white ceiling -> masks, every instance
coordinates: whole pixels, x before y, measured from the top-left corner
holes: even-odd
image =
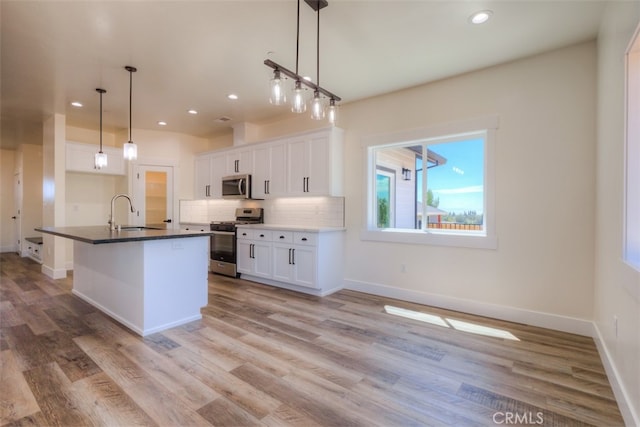
[[[287,107],[272,107],[268,101],[268,82],[273,72],[262,63],[267,58],[295,70],[296,34],[296,0],[120,1],[0,1],[1,28],[1,147],[9,148],[39,131],[42,119],[54,113],[65,114],[68,125],[97,129],[99,124],[99,96],[95,88],[104,88],[104,130],[127,129],[129,77],[125,64],[139,68],[133,75],[133,128],[138,129],[159,129],[206,137],[225,132],[236,122],[255,122],[290,113]],[[344,99],[343,104],[595,38],[606,1],[490,0],[448,1],[360,0],[329,0],[329,5],[320,12],[320,85]],[[300,74],[315,77],[316,13],[302,0],[300,31]],[[492,9],[492,19],[484,25],[472,25],[467,20],[474,11]],[[69,106],[76,99],[86,106],[80,109]],[[240,96],[235,102],[226,98],[230,92]],[[185,113],[190,107],[200,111],[196,116]],[[215,122],[223,116],[233,119],[227,123]],[[163,128],[156,124],[160,119],[169,123]]]

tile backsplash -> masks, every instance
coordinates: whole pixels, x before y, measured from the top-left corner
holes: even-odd
[[[180,223],[208,223],[212,221],[226,221],[235,219],[235,209],[239,207],[262,207],[264,211],[264,220],[265,224],[280,225],[321,227],[344,227],[344,197],[296,197],[292,198],[280,198],[268,200],[180,200]]]

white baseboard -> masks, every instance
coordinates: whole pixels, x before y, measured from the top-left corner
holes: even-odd
[[[16,245],[6,245],[8,246],[4,246],[0,247],[0,252],[3,253],[13,252],[17,253],[17,249]]]
[[[604,340],[596,323],[594,322],[592,335],[614,393],[615,397],[624,420],[626,426],[640,426],[640,407],[634,408],[630,397],[622,381],[618,371],[614,363],[609,350]]]
[[[471,300],[392,287],[385,285],[354,280],[344,279],[344,288],[353,290],[437,307],[504,320],[540,327],[587,336],[592,336],[593,330],[593,323],[588,320],[500,305],[485,303]]]
[[[48,277],[54,279],[59,279],[66,278],[67,276],[67,270],[65,269],[54,269],[48,266],[43,264],[41,267],[41,272],[47,276]]]

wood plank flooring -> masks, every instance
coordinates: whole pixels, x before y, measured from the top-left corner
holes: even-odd
[[[41,266],[28,259],[0,253],[0,426],[79,426],[100,425],[123,426],[457,426],[518,425],[574,426],[622,426],[623,421],[592,339],[574,335],[460,313],[349,291],[340,291],[328,297],[320,298],[210,274],[208,306],[203,309],[203,319],[143,339],[71,294],[72,279],[50,280],[39,272]],[[422,319],[418,320],[387,313],[385,305],[402,309],[393,311]]]

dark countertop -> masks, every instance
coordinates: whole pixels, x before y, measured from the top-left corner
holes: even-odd
[[[194,230],[164,229],[156,228],[158,229],[131,230],[111,231],[108,226],[80,226],[76,227],[41,227],[34,230],[61,237],[67,238],[92,244],[117,243],[137,241],[183,238],[209,236],[212,234],[209,230],[204,231]]]

